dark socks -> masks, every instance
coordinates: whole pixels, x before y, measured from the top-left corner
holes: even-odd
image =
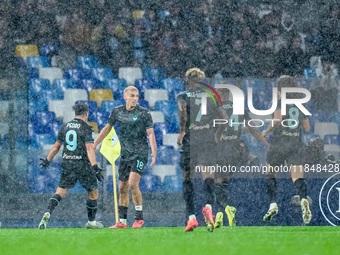
[[[135,220],[143,220],[143,211],[141,210],[137,210],[137,207],[139,206],[134,207],[136,208],[135,211]],[[141,205],[140,207],[142,207]]]
[[[123,206],[119,205],[118,208],[119,219],[127,219],[127,215],[128,207]]]
[[[307,184],[305,180],[306,179],[300,178],[296,180],[295,183],[294,183],[298,193],[300,197],[300,199],[304,199],[303,198],[307,199]]]
[[[223,212],[226,206],[227,206],[228,192],[228,183],[221,183],[223,184],[219,184],[215,185],[215,190],[216,198],[218,206],[219,212]]]
[[[96,214],[97,210],[97,200],[92,200],[88,199],[86,204],[88,215],[88,220],[90,221],[94,221],[95,219]]]
[[[185,180],[187,181],[183,181],[183,196],[186,203],[186,209],[187,215],[191,215],[195,214],[194,200],[193,195],[194,197],[193,189],[193,185],[191,181],[189,180]]]
[[[49,213],[52,214],[52,213],[55,208],[59,203],[61,200],[62,199],[60,195],[56,194],[55,194],[50,198],[49,203],[47,208]]]
[[[265,182],[266,182],[267,194],[268,194],[270,199],[270,203],[275,203],[277,198],[277,189],[276,178],[270,177],[266,177]]]
[[[214,199],[214,193],[215,189],[214,180],[213,178],[208,178],[204,180],[204,185],[203,183],[204,188],[204,192],[206,201],[206,205],[207,204],[213,205]]]

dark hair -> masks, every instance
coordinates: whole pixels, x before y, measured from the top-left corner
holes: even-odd
[[[284,87],[294,87],[298,88],[299,86],[299,85],[296,81],[296,79],[290,76],[286,75],[281,75],[283,76],[280,76],[276,83],[279,92],[280,91],[281,93],[281,89]],[[286,97],[291,99],[294,98],[301,98],[302,95],[299,93],[288,93]]]
[[[75,111],[75,115],[78,116],[79,116],[83,115],[89,112],[89,109],[87,104],[85,103],[79,103],[73,106],[73,110]]]

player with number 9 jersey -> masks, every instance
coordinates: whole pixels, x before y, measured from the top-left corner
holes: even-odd
[[[69,122],[65,123],[61,128],[57,136],[57,140],[60,144],[64,144],[64,148],[62,154],[63,161],[62,165],[78,164],[80,159],[84,161],[84,162],[89,163],[89,160],[87,156],[86,143],[94,143],[94,134],[93,127],[88,124],[80,119],[75,118]]]

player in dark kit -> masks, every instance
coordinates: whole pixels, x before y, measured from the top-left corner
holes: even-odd
[[[78,180],[88,193],[88,199],[86,204],[88,215],[88,221],[85,226],[86,228],[91,229],[103,228],[103,225],[99,222],[95,221],[97,206],[98,190],[97,179],[102,182],[103,178],[103,171],[97,166],[93,144],[94,141],[93,136],[94,132],[92,127],[86,123],[89,115],[88,105],[84,103],[80,103],[74,106],[75,114],[75,118],[61,127],[56,142],[45,159],[41,159],[43,163],[39,164],[44,168],[48,168],[50,162],[59,151],[64,143],[64,147],[62,155],[62,162],[61,166],[62,170],[58,187],[56,193],[49,199],[48,210],[44,215],[39,225],[38,229],[45,229],[51,214],[55,208],[66,194],[69,189],[73,188]]]
[[[243,115],[233,115],[233,104],[229,99],[229,90],[225,88],[219,88],[217,91],[222,101],[222,108],[226,111],[228,124],[224,129],[222,133],[216,131],[217,149],[217,163],[221,166],[240,166],[241,162],[245,162],[249,152],[247,147],[241,138],[243,122],[253,136],[267,147],[269,147],[269,144],[263,136],[262,138],[261,132],[250,122],[251,126],[249,125],[250,117],[246,110]],[[232,176],[232,172],[215,172],[215,191],[217,203],[219,207],[219,211],[216,215],[215,223],[215,227],[219,228],[223,226],[223,211],[225,211],[228,217],[229,226],[233,228],[236,224],[235,218],[236,208],[227,204],[228,192],[228,185],[229,181]]]
[[[180,132],[177,143],[182,146],[180,165],[183,173],[183,194],[186,205],[186,211],[189,218],[185,231],[191,231],[198,226],[195,215],[195,211],[193,195],[193,184],[191,180],[192,177],[190,171],[196,171],[196,168],[203,169],[214,164],[215,149],[216,147],[214,134],[213,121],[218,115],[218,109],[209,96],[207,99],[207,114],[203,115],[201,112],[202,97],[203,93],[199,88],[205,73],[197,68],[190,68],[185,75],[187,80],[186,83],[188,90],[179,94],[176,99],[178,103],[178,110],[180,122]],[[206,223],[208,231],[213,231],[214,227],[214,222],[212,214],[212,205],[214,201],[214,177],[212,173],[201,170],[202,176],[204,182],[203,187],[206,201],[206,205],[202,210]]]
[[[263,218],[264,221],[271,221],[273,217],[278,213],[278,207],[276,202],[277,192],[275,171],[273,171],[273,167],[279,167],[286,162],[290,167],[291,176],[292,180],[295,185],[301,200],[302,217],[305,224],[309,223],[312,216],[307,198],[307,185],[304,179],[303,157],[304,145],[301,136],[301,131],[303,130],[309,132],[310,128],[309,119],[304,115],[302,111],[293,105],[288,104],[286,107],[286,115],[281,115],[281,100],[279,100],[277,109],[274,113],[275,122],[262,132],[263,137],[267,137],[270,132],[274,130],[271,140],[269,149],[267,153],[267,165],[266,180],[267,192],[270,198],[270,208]],[[281,87],[298,87],[297,82],[292,77],[284,75],[280,77],[277,82],[278,93],[280,98]],[[299,98],[299,93],[289,93],[293,95],[287,95],[287,98]],[[288,127],[281,125],[282,121],[284,121]]]
[[[110,228],[127,228],[127,213],[129,202],[129,188],[132,192],[132,196],[135,207],[135,221],[131,228],[140,228],[144,223],[142,209],[142,194],[139,188],[139,184],[141,177],[145,171],[147,166],[149,149],[147,141],[148,134],[152,153],[151,152],[152,161],[150,166],[153,166],[156,160],[156,142],[154,133],[152,117],[148,109],[138,106],[139,93],[137,87],[129,86],[124,91],[124,98],[127,104],[114,108],[108,120],[108,124],[103,129],[100,133],[94,144],[94,148],[108,135],[114,124],[118,123],[119,127],[119,138],[122,146],[121,151],[121,156],[119,168],[119,220],[116,224]]]

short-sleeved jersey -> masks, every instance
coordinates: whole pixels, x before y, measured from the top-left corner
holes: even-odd
[[[202,98],[202,90],[197,90],[195,91],[188,91],[182,92],[176,96],[176,102],[184,101],[186,102],[187,118],[186,128],[185,130],[187,138],[184,137],[184,139],[190,138],[190,143],[200,144],[205,143],[210,143],[214,142],[214,134],[213,121],[217,116],[217,107],[212,99],[207,95],[207,114],[203,116],[201,110]]]
[[[221,140],[224,141],[240,139],[242,131],[242,127],[246,126],[246,124],[250,119],[249,113],[246,110],[243,115],[234,115],[233,112],[233,103],[230,101],[223,101],[222,104],[221,108],[225,110],[227,115],[229,119],[228,120],[227,126],[223,132],[221,136]]]
[[[114,108],[108,120],[108,124],[113,127],[117,122],[119,126],[119,137],[121,145],[121,155],[122,159],[127,160],[131,160],[139,156],[146,157],[148,156],[149,149],[147,139],[147,134],[146,129],[153,128],[153,123],[150,111],[138,105],[130,111],[126,110],[126,105],[122,105]]]
[[[286,106],[286,115],[282,117],[282,121],[274,130],[271,140],[273,140],[284,137],[290,137],[289,139],[293,141],[301,141],[301,133],[303,121],[308,118],[303,112],[294,105],[293,104],[289,104],[287,105]],[[278,105],[279,106],[281,106],[281,100],[279,100]],[[277,108],[280,109],[279,107]]]
[[[57,137],[57,142],[65,145],[63,150],[62,157],[65,162],[69,160],[82,160],[89,161],[87,154],[86,143],[94,143],[94,132],[93,127],[88,124],[82,120],[76,118],[68,122],[63,125],[60,130]]]

